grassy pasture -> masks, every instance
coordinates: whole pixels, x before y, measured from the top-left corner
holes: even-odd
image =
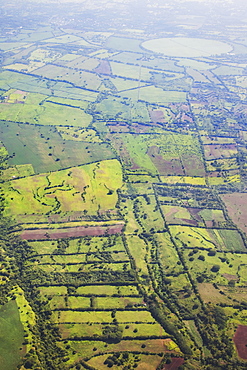
[[[122,186],[122,177],[121,166],[117,160],[109,160],[79,167],[75,167],[65,170],[48,174],[44,174],[13,180],[6,184],[7,188],[6,202],[9,206],[6,210],[8,214],[39,213],[55,213],[58,209],[62,212],[79,211],[86,211],[91,214],[97,214],[99,211],[104,213],[108,210],[114,211],[118,197],[116,190]],[[116,176],[111,176],[113,172]]]
[[[2,306],[1,305],[0,314],[0,327],[1,331],[0,352],[0,368],[7,370],[12,370],[17,367],[20,360],[21,356],[25,354],[25,350],[20,351],[20,347],[24,339],[24,333],[16,301],[13,300]]]
[[[197,345],[202,346],[203,346],[203,342],[201,337],[195,324],[195,321],[193,320],[187,320],[186,323],[187,326],[191,332],[196,341]]]
[[[191,135],[186,135],[171,133],[164,135],[134,135],[128,134],[121,138],[116,135],[112,137],[113,143],[127,165],[129,161],[132,161],[132,169],[144,168],[154,174],[158,171],[162,175],[179,175],[177,174],[193,176],[194,172],[198,175],[204,174],[203,164],[197,139],[192,137]],[[155,167],[158,170],[154,170]]]
[[[18,165],[11,167],[9,167],[3,171],[2,176],[2,178],[4,181],[13,179],[14,178],[30,176],[34,174],[34,170],[32,165],[30,164],[24,164],[22,165]]]
[[[124,365],[125,366],[132,365],[138,365],[134,367],[138,370],[156,370],[157,367],[161,361],[161,357],[157,355],[145,355],[143,354],[133,355],[130,353],[127,360],[126,360],[122,366],[114,365],[115,370],[122,370]],[[104,365],[104,361],[110,356],[106,354],[107,355],[96,356],[92,358],[88,361],[88,364],[98,369],[107,370],[109,369],[107,365]]]
[[[222,159],[218,158],[214,160],[208,160],[206,161],[206,165],[207,171],[225,171],[237,169],[239,168],[239,165],[236,158],[226,158]]]
[[[73,43],[77,41],[81,41],[82,40],[81,38],[74,35],[71,35],[68,34],[64,35],[51,38],[45,40],[46,43],[55,43],[62,44]]]
[[[147,232],[152,231],[159,231],[164,230],[164,222],[163,218],[162,218],[159,210],[157,209],[154,195],[149,195],[147,198],[140,196],[135,199],[134,206],[136,209],[135,215],[136,214],[139,220],[144,227]]]
[[[109,58],[110,59],[117,62],[126,63],[124,64],[129,63],[137,65],[141,64],[140,63],[140,55],[139,53],[129,52],[120,52],[122,53],[118,53]]]
[[[15,70],[21,72],[25,72],[30,73],[34,71],[39,68],[43,67],[46,64],[42,62],[33,61],[31,60],[28,65],[26,64],[18,63],[14,63],[3,67],[4,69],[11,70]]]
[[[31,349],[33,345],[32,340],[33,334],[30,328],[36,324],[36,316],[29,303],[25,297],[24,292],[19,286],[15,287],[12,291],[16,298],[16,302],[19,312],[20,318],[23,328],[28,335],[26,339],[28,340],[28,343],[25,348],[27,353]]]
[[[242,76],[243,72],[243,68],[239,67],[236,67],[228,65],[222,65],[213,70],[216,75],[223,76],[231,75],[236,76]]]
[[[228,317],[229,315],[230,317],[230,324],[233,324],[236,329],[237,329],[238,324],[247,326],[247,321],[246,310],[242,310],[236,309],[232,307],[225,307],[224,310]]]
[[[136,52],[143,53],[143,51],[140,47],[140,42],[143,40],[139,40],[131,38],[120,37],[110,36],[106,41],[103,48],[116,50],[123,51]]]
[[[201,177],[183,176],[160,176],[162,182],[169,184],[182,184],[201,185],[206,185],[206,182],[205,177]]]
[[[227,224],[224,214],[222,210],[212,209],[199,209],[191,207],[185,208],[187,207],[181,207],[173,205],[161,205],[162,210],[165,218],[168,224],[177,224],[184,225],[199,226],[211,228],[220,227],[224,228]]]
[[[83,312],[71,311],[53,311],[52,315],[55,322],[58,323],[71,323],[69,322],[78,323],[90,323],[88,322],[97,323],[111,323],[112,321],[111,312],[105,311],[91,311],[87,312],[87,311]]]
[[[39,258],[39,265],[43,267],[42,265],[45,264],[49,264],[47,265],[54,264],[77,264],[85,262],[85,254],[76,255],[78,254],[73,255],[55,254],[53,255],[41,255]]]
[[[156,239],[158,243],[159,259],[163,267],[165,272],[168,274],[172,272],[176,273],[181,272],[182,272],[182,268],[181,265],[177,264],[179,260],[179,257],[173,244],[168,233],[159,234],[159,233],[155,235],[155,239]]]
[[[99,118],[107,119],[111,119],[126,120],[131,120],[130,103],[126,100],[122,99],[118,97],[110,96],[109,96],[98,103],[95,104],[95,112]]]
[[[118,308],[125,308],[126,306],[143,305],[143,298],[141,297],[96,297],[95,302],[95,307],[103,309],[104,308],[113,308],[111,309]]]
[[[13,51],[24,48],[28,48],[30,45],[28,43],[24,42],[1,42],[0,45],[0,49],[4,51],[4,52]]]
[[[236,286],[246,286],[247,259],[246,255],[239,254],[236,252],[233,254],[225,254],[217,252],[214,256],[209,255],[207,251],[201,251],[189,257],[190,250],[186,250],[184,253],[187,263],[191,271],[191,274],[195,277],[203,271],[208,277],[209,281],[213,281],[223,285],[227,285],[230,280],[236,281]],[[216,265],[219,266],[219,272],[215,272],[211,269]],[[198,257],[203,255],[204,260]]]
[[[247,302],[247,297],[246,292],[247,294],[247,288],[245,287],[237,286],[233,287],[227,286],[221,286],[220,289],[224,292],[226,296],[231,298],[233,300],[235,299],[236,301],[241,302]]]
[[[234,171],[232,171],[220,173],[214,172],[209,173],[208,179],[208,183],[210,186],[214,186],[221,185],[227,183],[232,183],[241,182],[241,176],[238,170]],[[217,175],[217,176],[214,175],[218,174]]]
[[[69,247],[66,249],[66,253],[81,253],[88,252],[92,253],[103,252],[125,252],[125,251],[121,236],[117,235],[108,235],[110,236],[94,237],[89,237],[77,239],[70,240],[69,243]],[[90,223],[87,221],[85,221],[86,224]],[[111,224],[110,223],[109,220],[107,223]]]
[[[130,264],[128,260],[123,261],[114,261],[108,262],[108,260],[103,260],[94,256],[96,258],[91,257],[91,259],[92,260],[88,261],[93,263],[87,263],[80,269],[84,272],[85,272],[104,271],[108,272],[111,271],[129,271],[131,268]]]
[[[69,106],[76,108],[79,108],[83,110],[86,110],[88,107],[88,102],[83,100],[71,99],[66,97],[66,98],[50,96],[46,98],[47,103],[48,102],[55,103],[62,105]]]
[[[150,324],[140,323],[142,324],[133,323],[133,324],[122,326],[124,327],[123,336],[127,336],[131,337],[132,336],[133,338],[137,336],[141,337],[141,336],[145,337],[150,336],[170,336],[165,331],[158,323]]]
[[[9,165],[20,165],[29,164],[33,166],[35,173],[58,170],[62,168],[67,168],[76,165],[93,162],[103,158],[108,159],[114,157],[111,149],[104,143],[82,141],[64,140],[56,129],[56,128],[48,126],[47,127],[32,125],[2,122],[0,132],[2,140],[12,158],[9,159]],[[82,131],[80,132],[91,133],[91,131]]]
[[[49,303],[51,309],[67,308],[75,309],[82,308],[90,308],[90,298],[88,297],[75,297],[71,296],[67,297],[63,296],[53,296]]]
[[[74,54],[70,53],[69,53],[64,55],[63,55],[56,60],[56,64],[66,65],[67,63],[75,60],[76,59],[80,58],[80,55],[73,53]]]
[[[44,102],[44,96],[40,94],[30,93],[25,100],[24,104],[19,104],[1,103],[1,108],[0,119],[8,121],[20,122],[25,123],[45,125],[49,125],[68,126],[72,124],[77,127],[87,127],[91,123],[92,117],[83,110],[79,108],[72,107],[63,105],[53,104],[49,102]]]
[[[188,301],[188,298],[193,298],[193,296],[189,297],[188,297],[186,300],[182,291],[187,287],[191,288],[191,287],[187,274],[183,273],[182,273],[178,275],[180,276],[173,276],[171,280],[170,287],[171,291],[173,291],[178,297],[178,299],[181,298],[182,302],[182,306],[183,305],[187,306],[188,304],[187,299]],[[179,294],[181,294],[181,295],[179,298]]]
[[[224,158],[235,157],[238,153],[237,148],[235,144],[222,144],[224,145],[218,144],[214,144],[206,145],[205,143],[204,148],[204,152],[206,160],[219,159]]]
[[[102,142],[102,141],[94,129],[83,129],[79,128],[67,127],[61,128],[63,127],[58,127],[57,130],[63,139],[65,140],[82,141],[90,143],[97,143]]]
[[[76,86],[83,87],[93,90],[97,90],[101,83],[101,79],[94,73],[84,71],[80,71],[69,68],[57,66],[58,65],[51,65],[49,64],[35,70],[35,74],[49,79],[56,79],[66,81]]]
[[[50,63],[57,59],[61,57],[61,53],[54,50],[43,48],[38,48],[33,51],[30,54],[28,58],[28,60],[33,61],[38,61],[46,63]]]
[[[184,71],[183,67],[179,66],[179,62],[178,64],[177,61],[173,60],[170,58],[163,58],[155,57],[151,56],[153,57],[147,60],[143,61],[142,60],[142,65],[152,68],[157,69],[164,71],[179,72],[183,73]]]
[[[108,59],[115,55],[119,54],[118,53],[117,51],[113,52],[111,52],[106,49],[100,49],[98,50],[97,50],[88,54],[89,55],[92,57],[96,57],[100,59]]]
[[[126,64],[115,62],[110,62],[112,73],[114,75],[137,80],[146,81],[150,81],[150,80],[152,76],[150,73],[152,71],[147,68],[142,68],[139,66]]]
[[[51,27],[47,27],[45,26],[43,27],[37,28],[36,30],[30,29],[22,29],[21,32],[14,36],[14,40],[18,39],[19,40],[24,40],[28,42],[34,42],[43,40],[51,37],[54,35],[53,30]]]
[[[72,348],[79,352],[84,358],[91,357],[95,354],[105,352],[116,352],[127,351],[129,352],[136,351],[156,353],[160,353],[165,351],[167,342],[165,339],[151,339],[146,341],[138,340],[123,340],[117,344],[106,344],[105,342],[95,341],[68,341]],[[144,343],[146,346],[143,350],[142,346]],[[94,352],[93,349],[97,349]]]
[[[86,100],[87,101],[95,101],[98,95],[98,92],[84,90],[80,88],[72,87],[70,83],[59,81],[44,80],[33,76],[21,74],[11,71],[3,71],[0,75],[0,88],[1,88],[7,91],[10,87],[15,89],[19,89],[23,91],[28,91],[28,92],[37,94],[38,93],[45,95],[51,96],[53,95],[57,97]]]
[[[232,145],[236,144],[236,142],[234,138],[228,137],[219,137],[209,136],[207,132],[208,131],[199,131],[201,140],[204,146],[205,145],[219,145],[222,147],[224,147],[224,145],[229,146],[227,145]]]
[[[92,307],[92,301],[93,303],[93,308],[102,309],[112,309],[112,310],[120,308],[122,309],[126,307],[126,306],[130,307],[136,305],[143,305],[143,301],[142,297],[112,297],[99,297],[92,295],[93,300],[91,301],[90,297],[85,297],[81,296],[77,297],[73,296],[65,297],[67,296],[53,296],[50,301],[50,305],[51,309],[67,307],[72,309],[71,310],[77,309],[81,309],[85,308],[86,309]],[[129,333],[125,335],[130,335]]]
[[[75,336],[80,337],[90,336],[97,335],[101,335],[103,330],[104,326],[103,324],[94,323],[90,322],[91,323],[73,323],[59,324],[59,328],[61,332],[62,336],[63,339],[67,339],[75,337]]]
[[[216,304],[219,303],[223,303],[231,305],[233,301],[226,296],[221,294],[219,290],[214,287],[212,283],[203,282],[198,284],[198,289],[201,296],[204,302],[208,303],[209,302]],[[220,287],[221,290],[223,290],[223,287]]]
[[[129,192],[133,193],[138,194],[145,197],[147,194],[147,199],[149,204],[149,196],[153,197],[154,193],[152,183],[148,183],[148,181],[144,182],[146,181],[137,180],[136,182],[129,181],[128,183],[124,184],[123,188],[121,189],[124,195],[128,195],[130,193]],[[142,179],[149,178],[147,177],[151,178],[153,177],[145,174],[140,174],[142,175],[136,175],[136,178]],[[128,179],[132,181],[132,176],[134,179],[135,175],[133,171],[132,173],[128,173]],[[155,176],[154,175],[153,182],[155,182],[154,180]]]
[[[146,245],[143,240],[136,235],[127,235],[127,242],[130,253],[133,258],[134,258],[135,262],[140,274],[148,275],[148,271],[147,266],[145,259],[145,256],[147,252],[146,249]]]
[[[50,286],[46,287],[40,286],[39,289],[42,295],[46,296],[49,295],[63,295],[67,294],[67,287],[65,286]]]
[[[179,66],[190,67],[199,70],[206,70],[215,68],[217,66],[214,64],[208,63],[200,61],[195,60],[193,59],[189,59],[183,58],[182,60],[181,58],[177,64]]]
[[[149,123],[150,121],[149,113],[146,104],[142,102],[133,102],[130,100],[112,96],[108,96],[107,98],[103,100],[98,104],[96,105],[95,112],[99,118],[102,118],[106,120],[127,121],[130,126],[131,124],[131,130],[134,130],[136,123]]]
[[[117,311],[116,314],[117,321],[120,323],[137,323],[135,322],[144,323],[156,323],[151,314],[149,311],[133,311],[130,310],[126,311]]]
[[[147,143],[147,136],[143,137],[140,135],[131,135],[127,134],[123,137],[119,135],[115,134],[116,135],[112,135],[112,143],[114,147],[119,153],[123,161],[124,165],[130,169],[130,170],[143,169],[147,171],[152,174],[156,174],[157,171],[152,161],[147,154],[147,147],[149,143]]]
[[[240,251],[245,249],[242,238],[239,233],[235,230],[222,230],[201,228],[181,226],[170,226],[171,232],[179,246],[181,242],[185,244],[189,247],[198,248],[202,247],[208,249],[212,248],[215,249],[235,251]]]
[[[136,230],[140,232],[141,232],[141,230],[140,226],[137,222],[133,209],[133,202],[129,199],[123,200],[126,202],[122,202],[121,205],[121,210],[126,222],[125,230],[125,234],[133,234]]]
[[[67,62],[66,66],[71,68],[78,69],[83,69],[91,71],[93,71],[99,64],[100,63],[98,59],[84,56],[78,56],[78,58],[72,60]]]
[[[163,105],[167,103],[176,102],[174,103],[185,102],[186,100],[186,92],[178,91],[171,91],[173,90],[167,91],[163,90],[162,88],[156,87],[152,85],[153,86],[142,87],[140,88],[138,94],[136,90],[128,91],[120,93],[120,95],[124,97],[128,97],[134,100],[138,100],[145,101],[152,104],[159,104]]]
[[[88,295],[96,296],[98,295],[102,295],[111,296],[115,294],[123,296],[130,296],[139,294],[137,289],[136,286],[128,285],[119,286],[109,285],[95,285],[91,286],[90,285],[86,286],[81,286],[77,288],[77,294]]]

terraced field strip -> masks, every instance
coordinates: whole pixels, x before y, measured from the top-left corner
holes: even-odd
[[[97,236],[110,234],[116,234],[121,233],[124,225],[123,223],[115,224],[116,225],[102,226],[105,225],[104,222],[101,227],[100,225],[88,226],[82,226],[66,228],[48,229],[50,228],[25,229],[27,230],[22,231],[20,235],[22,239],[29,240],[44,240],[51,239],[68,238],[72,237],[76,238],[84,236]]]

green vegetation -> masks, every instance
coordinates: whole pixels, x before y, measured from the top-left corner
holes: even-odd
[[[20,347],[24,339],[24,332],[23,327],[21,323],[19,314],[15,300],[12,300],[7,303],[1,307],[0,312],[1,343],[0,348],[0,365],[2,369],[11,370],[17,367],[21,357],[25,352],[20,351]]]
[[[0,17],[0,121],[0,326],[2,339],[0,346],[0,368],[8,370],[105,370],[109,368],[120,370],[243,370],[246,366],[247,252],[246,196],[247,176],[246,90],[247,86],[245,58],[247,45],[241,20],[233,4],[224,3],[224,18],[212,2],[195,3],[151,5],[122,2],[117,7],[108,1],[104,8],[94,1],[74,4],[66,0],[55,4],[29,2],[28,7],[10,2]],[[199,15],[213,13],[215,22],[210,22]]]
[[[10,165],[18,165],[31,164],[37,174],[38,173],[57,170],[87,163],[91,163],[101,159],[109,159],[115,157],[108,145],[95,141],[91,142],[81,141],[63,140],[60,134],[61,130],[56,130],[56,128],[26,124],[22,124],[2,122],[1,131],[1,138],[11,157],[9,161]]]

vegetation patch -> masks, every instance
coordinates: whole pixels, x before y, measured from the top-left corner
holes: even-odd
[[[0,311],[1,315],[0,319],[1,333],[0,358],[0,365],[2,369],[11,370],[14,368],[16,368],[21,358],[26,352],[25,347],[21,347],[24,340],[24,332],[16,302],[15,300],[12,300],[7,303],[1,307]]]

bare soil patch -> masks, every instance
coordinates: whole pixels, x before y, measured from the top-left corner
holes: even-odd
[[[239,357],[247,360],[247,326],[241,325],[239,325],[233,338]]]

